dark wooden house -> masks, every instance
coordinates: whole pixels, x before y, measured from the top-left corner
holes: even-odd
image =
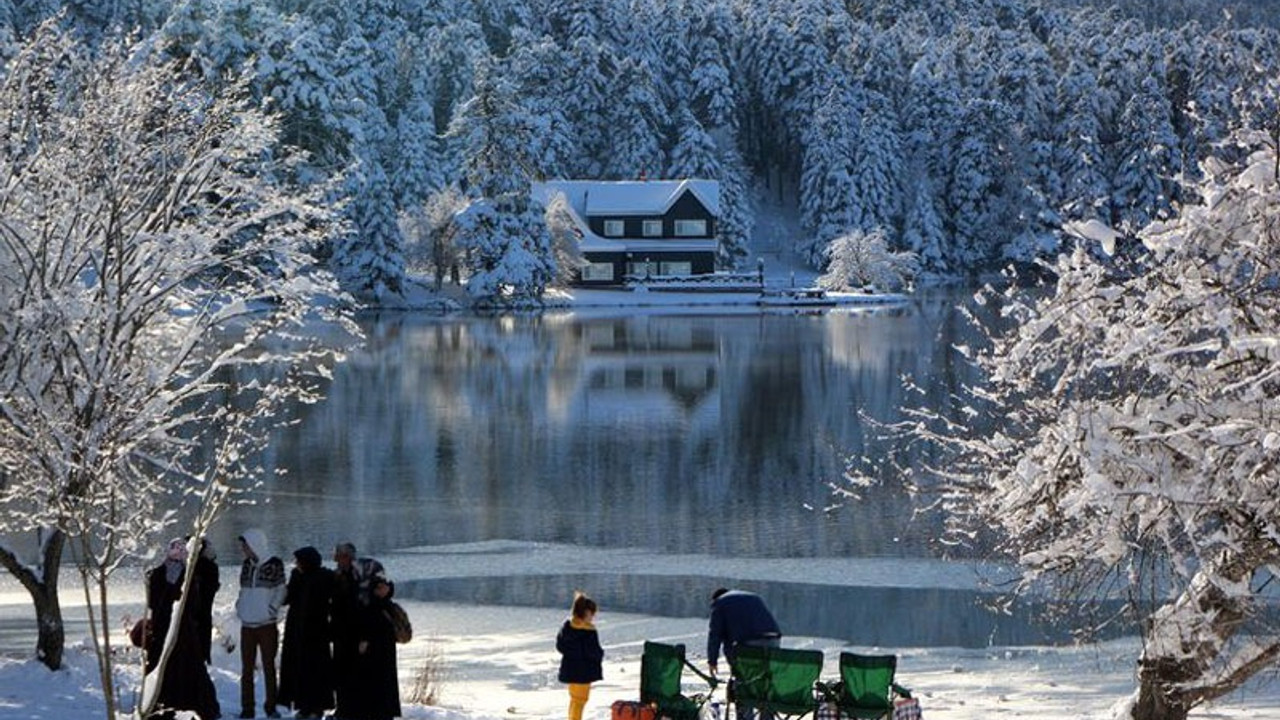
[[[629,278],[677,278],[713,272],[716,249],[716,226],[719,213],[719,187],[716,181],[688,179],[644,181],[599,181],[561,180],[536,183],[533,188],[534,199],[549,205],[558,194],[564,196],[580,235],[580,249],[587,263],[580,273],[580,284],[592,286],[622,285]]]

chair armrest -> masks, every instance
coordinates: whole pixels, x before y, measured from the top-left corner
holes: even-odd
[[[892,683],[891,687],[893,694],[905,698],[910,698],[912,697],[910,689],[907,688],[896,683]]]

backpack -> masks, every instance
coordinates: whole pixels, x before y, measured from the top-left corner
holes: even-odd
[[[398,604],[394,602],[389,602],[384,614],[387,619],[391,624],[393,629],[395,641],[400,644],[408,643],[412,638],[412,625],[406,611]]]

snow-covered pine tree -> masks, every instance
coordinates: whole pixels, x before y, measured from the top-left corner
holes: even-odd
[[[468,292],[482,303],[498,304],[521,303],[540,298],[555,274],[554,257],[543,209],[531,200],[532,153],[537,144],[535,136],[538,124],[519,103],[515,86],[494,66],[482,66],[476,77],[476,96],[463,105],[452,130],[462,150],[462,164],[474,202],[458,216],[459,229],[458,244],[466,253]]]
[[[1058,82],[1056,93],[1060,117],[1059,124],[1053,135],[1054,163],[1057,176],[1062,180],[1062,193],[1058,200],[1058,206],[1067,220],[1086,220],[1094,218],[1109,222],[1110,187],[1106,172],[1105,159],[1100,139],[1101,127],[1096,78],[1088,67],[1073,60]]]
[[[721,173],[718,161],[718,151],[715,143],[695,117],[686,104],[680,107],[675,114],[675,122],[671,128],[677,139],[669,154],[669,160],[662,177],[678,179],[689,178],[718,179]]]
[[[729,60],[715,24],[719,19],[718,15],[709,13],[697,19],[692,30],[692,68],[690,78],[692,107],[700,123],[707,128],[724,128],[730,131],[736,131],[737,123],[735,90],[729,69]]]
[[[398,209],[420,206],[428,195],[444,185],[445,181],[441,150],[433,110],[434,95],[425,50],[421,42],[415,39],[407,39],[399,47],[395,71],[395,119],[390,142],[389,178]]]
[[[564,85],[572,91],[562,98],[566,118],[576,131],[577,140],[572,157],[566,160],[564,170],[569,177],[604,178],[604,165],[608,158],[610,133],[609,118],[610,77],[616,66],[616,58],[593,38],[581,37],[573,40],[569,52],[568,66],[565,71]]]
[[[720,152],[719,196],[720,214],[717,224],[717,264],[719,268],[731,269],[740,267],[749,252],[749,243],[753,233],[755,212],[752,202],[750,189],[751,175],[735,142],[727,142]]]
[[[1112,224],[1124,230],[1132,230],[1144,226],[1153,219],[1167,217],[1170,211],[1180,170],[1177,164],[1179,143],[1171,125],[1169,103],[1158,76],[1151,76],[1141,81],[1139,92],[1126,102],[1121,118],[1121,139],[1117,146],[1120,161],[1112,181]]]
[[[405,276],[403,242],[393,193],[386,174],[376,157],[366,156],[348,174],[346,211],[349,221],[345,231],[335,237],[329,266],[346,290],[362,301],[373,303],[387,303],[403,293]]]
[[[314,25],[303,19],[296,19],[292,25],[276,27],[281,35],[267,34],[265,38],[268,53],[258,59],[257,79],[271,108],[281,113],[281,141],[307,153],[307,165],[297,170],[302,182],[321,182],[346,164],[351,149],[352,133],[359,123],[353,115],[359,107],[350,103],[335,71],[334,41],[325,25]]]
[[[846,84],[833,84],[816,110],[806,133],[800,193],[801,225],[806,234],[798,240],[797,250],[812,266],[820,268],[826,263],[828,243],[857,224],[862,214],[854,183],[855,157],[860,139],[857,135],[864,106],[863,97]]]
[[[606,104],[609,132],[606,137],[607,155],[602,160],[602,177],[609,179],[634,179],[642,177],[655,177],[661,173],[666,163],[661,141],[664,135],[666,113],[654,85],[654,78],[646,61],[624,58],[611,82],[613,102]]]
[[[579,160],[575,129],[567,114],[570,110],[567,100],[577,95],[573,88],[567,86],[565,74],[567,70],[562,61],[564,50],[550,36],[538,36],[522,31],[512,32],[511,53],[506,62],[507,72],[511,80],[520,90],[520,101],[534,125],[528,154],[530,165],[528,169],[532,178],[565,177],[573,163]]]
[[[946,212],[954,231],[954,243],[948,256],[948,265],[966,268],[978,267],[999,257],[998,248],[1017,211],[1016,202],[1019,196],[1011,195],[1011,188],[1018,187],[1009,154],[1011,114],[1003,104],[995,101],[971,100],[964,109],[963,124],[967,131],[956,136],[956,145],[950,154],[954,162],[946,190]]]
[[[918,169],[908,187],[911,193],[906,211],[902,245],[917,256],[922,272],[937,275],[945,275],[951,270],[946,257],[948,241],[946,231],[936,203],[938,194],[933,188],[928,174]]]
[[[858,214],[847,229],[858,229],[869,232],[879,229],[891,242],[896,239],[896,228],[901,227],[903,201],[902,197],[903,155],[897,118],[888,99],[876,92],[870,92],[857,134],[857,141],[853,148],[852,177],[852,189]]]

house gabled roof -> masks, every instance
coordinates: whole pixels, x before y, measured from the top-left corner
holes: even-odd
[[[582,218],[605,215],[614,216],[663,215],[687,192],[691,192],[713,216],[719,217],[719,185],[717,181],[692,179],[677,180],[619,181],[554,180],[535,184],[534,196],[545,203],[557,192],[564,193],[572,209]]]
[[[688,238],[655,240],[651,238],[604,238],[592,232],[587,219],[588,215],[662,215],[687,192],[692,192],[710,213],[718,215],[719,186],[717,181],[699,180],[619,181],[552,180],[533,183],[531,194],[536,201],[548,206],[559,194],[564,196],[581,237],[578,248],[585,252],[662,252],[715,250],[716,238]]]

